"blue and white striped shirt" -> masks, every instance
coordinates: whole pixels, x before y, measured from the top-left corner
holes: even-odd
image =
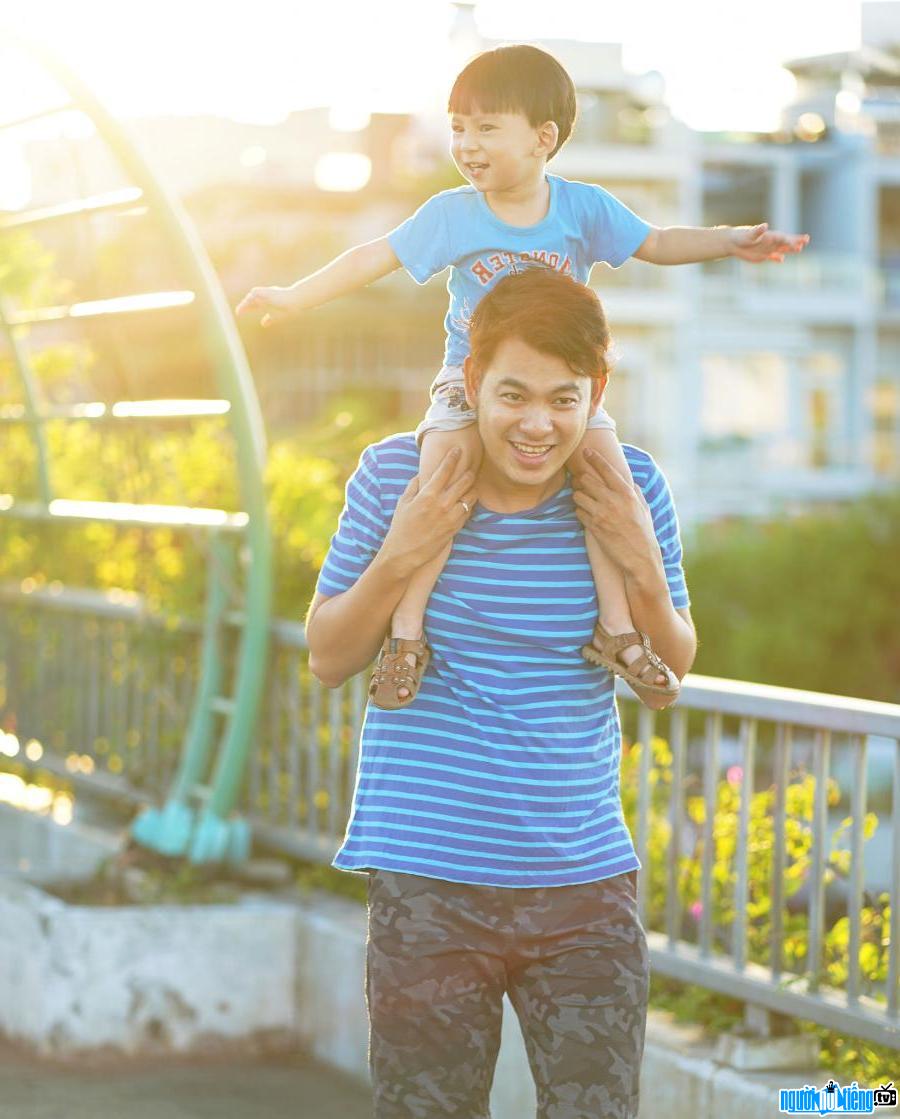
[[[433,654],[415,702],[398,712],[367,708],[351,816],[333,866],[343,870],[383,869],[463,883],[519,887],[566,885],[600,880],[641,867],[622,814],[619,786],[621,736],[611,674],[582,660],[579,649],[590,640],[597,613],[597,601],[582,531],[568,483],[540,504],[520,513],[495,513],[478,504],[454,541],[451,554],[428,604],[424,630]],[[414,435],[404,432],[367,448],[347,486],[346,503],[318,581],[318,592],[332,597],[351,588],[380,548],[401,494],[419,467]],[[627,461],[649,504],[674,607],[688,606],[677,518],[666,480],[650,456],[638,448],[624,446]]]

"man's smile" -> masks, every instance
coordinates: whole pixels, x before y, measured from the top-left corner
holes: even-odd
[[[547,457],[554,448],[556,444],[537,444],[521,442],[510,440],[510,444],[514,450],[516,458],[520,461],[527,460],[529,465],[539,465],[546,461]]]
[[[532,444],[519,442],[511,440],[513,446],[517,449],[529,454],[542,454],[551,449],[554,444]]]

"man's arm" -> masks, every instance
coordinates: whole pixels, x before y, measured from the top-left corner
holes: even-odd
[[[787,234],[768,229],[767,222],[755,226],[679,227],[654,228],[633,255],[636,259],[660,265],[671,265],[700,262],[733,256],[754,263],[768,261],[783,262],[785,254],[801,252],[810,239],[808,234]]]
[[[654,650],[681,680],[690,669],[695,659],[697,644],[696,631],[688,608],[673,608],[664,573],[662,577],[662,591],[655,576],[651,578],[626,572],[625,577],[626,592],[634,624],[637,629],[647,633]]]
[[[396,564],[382,558],[379,553],[351,589],[336,596],[326,596],[317,591],[312,599],[305,622],[311,672],[325,687],[337,687],[371,663],[383,641],[395,609],[402,597],[408,581]]]
[[[662,555],[653,525],[652,516],[642,493],[631,481],[627,480],[600,454],[588,450],[584,456],[593,469],[582,471],[578,476],[574,497],[579,519],[587,531],[592,531],[608,556],[622,571],[633,622],[636,628],[648,634],[653,649],[680,679],[689,671],[696,653],[696,635],[689,610],[673,607]]]
[[[417,476],[412,479],[397,504],[391,524],[376,556],[349,589],[331,597],[316,592],[307,615],[306,632],[311,672],[327,687],[336,687],[368,665],[380,647],[394,611],[415,571],[442,553],[465,522],[476,500],[473,471],[460,471],[460,451],[456,447],[447,454],[427,483],[420,488]]]

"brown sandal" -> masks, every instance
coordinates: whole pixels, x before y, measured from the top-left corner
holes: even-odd
[[[430,660],[430,649],[423,640],[400,639],[387,636],[384,642],[370,682],[369,697],[373,705],[383,710],[394,710],[407,706],[416,698],[422,678]],[[405,658],[410,653],[415,655],[417,665],[411,666]],[[404,698],[399,696],[399,688],[406,688],[410,694]]]
[[[582,647],[581,654],[590,663],[604,667],[624,680],[641,699],[641,691],[669,697],[674,701],[680,691],[680,682],[675,674],[653,651],[648,635],[640,630],[618,635],[609,634],[598,620],[595,627],[595,636],[602,644],[601,650],[591,643]],[[620,658],[621,650],[632,645],[642,645],[644,652],[628,666]],[[665,675],[668,681],[666,685],[655,684],[655,677],[660,674]]]

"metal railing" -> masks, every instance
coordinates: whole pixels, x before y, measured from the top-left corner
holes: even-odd
[[[900,1049],[898,1014],[900,847],[900,706],[690,675],[675,710],[656,715],[620,694],[623,731],[622,799],[641,862],[640,906],[656,971],[773,1010]],[[48,770],[94,792],[142,803],[163,795],[175,767],[190,701],[201,624],[148,617],[138,605],[98,592],[5,588],[0,600],[0,763]],[[240,804],[262,845],[301,858],[329,862],[341,841],[352,798],[367,690],[362,675],[329,692],[309,674],[302,625],[280,621],[271,627],[271,660],[261,722]],[[887,844],[877,858],[865,861],[867,809],[878,807]],[[847,847],[831,848],[846,834]]]

